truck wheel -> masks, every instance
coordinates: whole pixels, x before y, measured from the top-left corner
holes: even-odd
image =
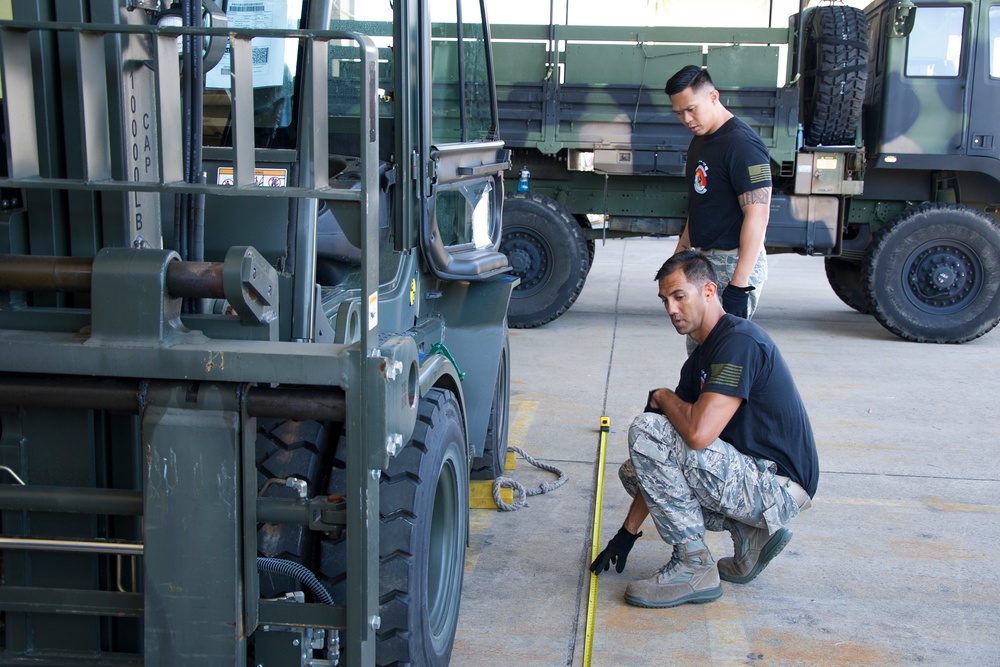
[[[973,209],[953,204],[927,203],[905,211],[881,229],[868,249],[862,267],[863,286],[874,316],[884,327],[905,339],[921,342],[960,343],[980,337],[995,327],[1000,320],[1000,228],[991,218]]]
[[[582,291],[590,265],[588,248],[578,224],[565,208],[550,198],[530,192],[511,194],[503,204],[503,229],[500,251],[507,255],[514,275],[520,278],[520,284],[513,290],[508,311],[508,324],[515,328],[530,328],[542,325],[558,317],[568,310]]]
[[[805,141],[808,146],[854,144],[856,130],[860,121],[867,82],[868,50],[867,22],[863,10],[841,5],[824,5],[814,9],[808,16],[805,28],[803,80],[803,117],[805,121]]]
[[[470,479],[485,480],[492,480],[502,475],[505,466],[508,437],[510,386],[509,332],[505,330],[501,356],[488,425],[483,455],[473,459],[470,475]]]
[[[865,295],[861,279],[861,273],[859,264],[837,257],[826,257],[825,262],[825,270],[828,281],[835,294],[847,305],[863,314],[871,314]]]
[[[380,609],[381,621],[376,651],[377,664],[448,665],[457,625],[464,570],[469,501],[468,462],[460,407],[451,391],[434,389],[421,400],[414,436],[400,454],[391,461],[380,486],[381,541],[380,546]]]

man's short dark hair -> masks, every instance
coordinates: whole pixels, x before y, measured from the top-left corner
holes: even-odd
[[[690,249],[671,256],[661,267],[656,274],[655,279],[657,283],[678,270],[683,272],[687,280],[699,288],[699,289],[709,282],[719,285],[712,265],[700,251],[694,249]]]
[[[666,95],[673,95],[678,94],[688,88],[697,91],[707,85],[715,87],[707,70],[694,65],[690,65],[683,68],[676,73],[666,82],[665,91]]]

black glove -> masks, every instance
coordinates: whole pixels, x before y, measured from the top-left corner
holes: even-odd
[[[645,413],[651,413],[663,415],[664,414],[661,409],[657,405],[653,405],[653,400],[652,402],[653,395],[657,390],[655,389],[650,391],[647,398],[647,402],[646,406],[644,410]]]
[[[740,287],[734,285],[730,282],[723,291],[722,296],[722,304],[726,312],[741,318],[748,319],[749,303],[749,294],[755,289],[754,286]]]
[[[607,571],[610,564],[615,564],[615,568],[618,573],[623,572],[628,555],[638,537],[642,536],[642,531],[635,535],[626,530],[624,525],[609,542],[607,546],[597,557],[590,567],[590,571],[598,575],[603,571]]]

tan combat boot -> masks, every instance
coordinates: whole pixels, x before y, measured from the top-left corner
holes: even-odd
[[[718,561],[719,578],[728,582],[743,584],[753,580],[766,566],[770,561],[780,553],[792,538],[792,532],[783,527],[770,536],[767,528],[757,528],[726,519],[724,526],[731,533],[734,545],[734,556],[722,558]]]
[[[635,606],[655,608],[673,607],[685,603],[703,603],[717,599],[723,594],[717,566],[710,552],[700,539],[692,543],[674,546],[674,551],[670,561],[651,578],[630,583],[627,587],[625,595],[626,602]]]

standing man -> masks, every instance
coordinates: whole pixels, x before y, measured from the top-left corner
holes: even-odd
[[[767,263],[763,245],[769,216],[772,183],[768,150],[756,132],[724,107],[707,71],[695,66],[686,66],[667,81],[665,91],[670,97],[672,108],[680,121],[694,133],[687,155],[686,171],[689,193],[688,218],[675,252],[697,247],[704,253],[715,269],[723,307],[729,313],[748,319],[754,314],[762,285],[767,277]]]
[[[810,421],[786,363],[768,335],[756,324],[726,313],[717,297],[718,288],[710,262],[700,253],[689,249],[668,259],[656,274],[660,297],[678,334],[688,334],[699,344],[684,363],[676,390],[659,388],[649,393],[646,411],[635,419],[629,429],[629,459],[618,473],[633,500],[622,527],[589,568],[598,575],[613,563],[620,574],[646,516],[650,514],[661,537],[673,549],[670,561],[651,578],[629,583],[624,597],[628,603],[643,607],[670,607],[689,602],[708,602],[722,596],[720,579],[742,584],[753,580],[793,537],[785,525],[809,504],[817,486],[820,469]],[[735,555],[715,562],[703,540],[706,530],[731,532]]]

